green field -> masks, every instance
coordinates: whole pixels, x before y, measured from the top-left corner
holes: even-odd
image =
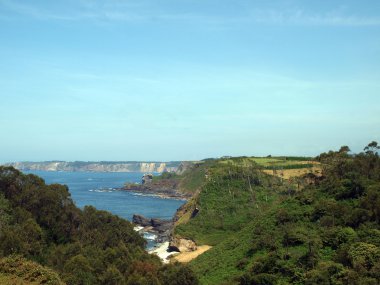
[[[309,165],[307,162],[313,161],[315,159],[308,157],[242,157],[240,158],[223,159],[219,162],[223,164],[239,165],[243,166],[245,165],[249,165],[253,162],[260,166],[265,167],[271,167],[273,166],[278,167],[301,166],[306,164]]]

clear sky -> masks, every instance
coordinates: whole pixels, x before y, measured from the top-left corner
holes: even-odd
[[[249,0],[66,0],[58,1],[0,0],[0,162],[56,160],[189,160],[226,155],[313,155],[348,144],[356,153],[372,140],[380,141],[380,1],[288,0],[261,1]]]

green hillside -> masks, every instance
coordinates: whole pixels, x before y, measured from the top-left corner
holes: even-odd
[[[343,148],[339,151],[321,154],[318,159],[322,164],[322,173],[318,176],[311,173],[296,180],[286,180],[264,173],[261,166],[253,159],[237,158],[215,161],[207,170],[207,180],[196,200],[191,202],[199,209],[199,213],[187,222],[176,226],[175,235],[195,240],[197,244],[213,245],[213,248],[189,263],[202,284],[380,284],[380,160],[377,152],[379,148],[376,143],[371,143],[364,152],[354,156],[348,154],[348,148]]]

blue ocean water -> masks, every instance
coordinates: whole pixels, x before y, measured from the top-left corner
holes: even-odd
[[[119,190],[116,189],[123,186],[126,182],[131,183],[141,182],[143,173],[135,172],[122,173],[102,172],[60,172],[38,171],[24,171],[26,174],[31,173],[39,176],[43,178],[47,184],[57,183],[67,185],[71,194],[73,200],[78,207],[82,208],[86,205],[92,205],[98,209],[105,210],[131,221],[133,214],[140,214],[149,218],[153,218],[171,219],[177,210],[185,201],[170,199],[164,199],[152,196],[144,196],[140,194]],[[152,240],[154,237],[150,235],[146,235],[148,242],[148,249],[155,245]]]

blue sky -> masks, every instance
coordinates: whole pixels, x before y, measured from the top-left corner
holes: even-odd
[[[372,140],[380,141],[380,1],[311,1],[175,0],[42,1],[0,0],[0,149],[0,162],[32,160],[189,160],[226,155],[312,155],[348,144],[356,153]]]

